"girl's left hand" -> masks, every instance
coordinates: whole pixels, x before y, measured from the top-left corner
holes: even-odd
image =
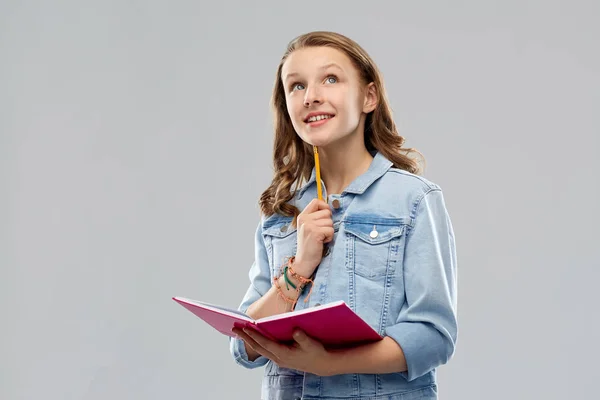
[[[330,376],[332,373],[330,369],[331,365],[331,353],[327,351],[321,343],[311,338],[302,331],[296,331],[294,334],[295,343],[291,345],[280,344],[267,338],[252,328],[243,328],[245,329],[234,328],[233,332],[259,354],[271,360],[281,367],[302,371],[321,376]]]

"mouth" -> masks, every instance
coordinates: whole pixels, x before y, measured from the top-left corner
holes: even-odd
[[[335,117],[334,115],[325,113],[324,114],[312,115],[304,119],[304,122],[311,126],[320,125]]]

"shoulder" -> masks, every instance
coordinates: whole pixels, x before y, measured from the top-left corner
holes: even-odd
[[[401,187],[404,192],[409,192],[419,196],[435,190],[441,191],[440,185],[425,177],[397,168],[390,168],[382,178],[385,182],[385,183],[391,187]]]
[[[356,205],[352,207],[354,213],[366,212],[375,214],[403,220],[408,223],[413,224],[424,206],[429,207],[444,208],[444,202],[441,185],[423,176],[411,173],[404,170],[392,167],[387,170],[362,193],[358,196]]]
[[[413,206],[431,192],[442,192],[440,185],[425,177],[397,168],[391,168],[376,181],[370,189],[374,195],[373,199],[380,198],[384,198],[390,202],[406,204],[408,206]]]

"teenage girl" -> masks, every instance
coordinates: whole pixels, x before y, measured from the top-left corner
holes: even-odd
[[[273,94],[275,131],[273,160],[275,170],[272,182],[260,197],[261,217],[255,235],[255,259],[249,271],[250,283],[239,309],[255,319],[339,300],[343,300],[385,339],[345,350],[328,349],[302,332],[296,332],[294,346],[284,345],[271,341],[252,330],[234,330],[238,337],[230,339],[231,352],[237,363],[247,368],[265,367],[262,388],[262,399],[437,399],[436,369],[449,361],[454,353],[457,337],[457,262],[454,233],[440,187],[421,176],[417,150],[403,148],[404,138],[398,134],[387,99],[381,74],[369,55],[353,40],[333,32],[312,32],[296,38],[290,43],[278,66]]]

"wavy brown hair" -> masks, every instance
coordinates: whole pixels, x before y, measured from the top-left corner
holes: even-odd
[[[416,174],[422,170],[418,162],[409,155],[423,156],[416,149],[403,148],[405,139],[398,133],[386,95],[381,72],[364,49],[348,37],[335,32],[315,31],[294,38],[289,44],[278,66],[271,99],[274,117],[274,131],[273,160],[274,174],[271,184],[260,196],[259,204],[262,213],[268,216],[276,213],[284,216],[293,217],[294,224],[300,211],[288,202],[294,197],[294,192],[301,184],[309,179],[314,165],[313,147],[301,139],[294,129],[286,106],[285,93],[281,77],[283,65],[290,54],[296,50],[308,47],[319,47],[324,46],[334,48],[343,52],[348,56],[357,70],[364,84],[374,83],[377,95],[377,107],[366,116],[364,137],[365,145],[368,151],[378,151],[393,163],[394,167]],[[292,190],[294,183],[297,187]]]

